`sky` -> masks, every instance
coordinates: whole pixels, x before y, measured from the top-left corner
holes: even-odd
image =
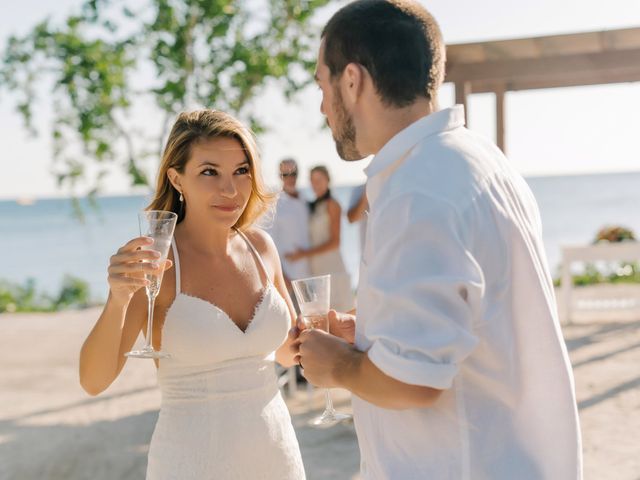
[[[516,92],[508,93],[506,99],[507,154],[520,173],[527,176],[577,174],[640,170],[640,81],[636,83]],[[448,44],[635,27],[640,27],[640,1],[636,0],[483,0],[422,0],[437,20]],[[301,167],[300,183],[304,187],[308,182],[308,170],[318,164],[326,164],[331,171],[334,184],[355,184],[366,180],[362,170],[369,160],[347,163],[338,159],[329,130],[320,128],[324,121],[319,111],[320,91],[311,85],[287,104],[273,88],[255,102],[260,114],[271,130],[259,138],[263,161],[263,170],[268,184],[277,185],[277,166],[280,158],[291,156],[297,159]],[[50,107],[45,100],[37,105],[37,121],[42,134],[35,139],[25,130],[10,98],[5,93],[0,98],[0,143],[2,147],[0,182],[0,198],[39,197],[61,196],[67,193],[58,189],[51,173],[52,157],[49,141]],[[9,7],[5,1],[0,8],[0,49],[10,34],[25,33],[37,22],[49,15],[59,18],[80,5],[80,0],[20,0]],[[493,138],[495,134],[495,116],[493,94],[471,95],[469,102],[469,127]],[[105,180],[104,194],[125,194],[131,192],[128,179],[117,167]],[[445,84],[440,94],[440,105],[445,108],[453,104],[453,87]],[[342,2],[337,2],[324,13],[329,16]]]

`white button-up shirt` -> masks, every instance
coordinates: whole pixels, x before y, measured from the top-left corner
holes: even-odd
[[[286,254],[292,253],[300,249],[308,249],[310,244],[309,235],[309,211],[307,203],[304,199],[294,197],[283,191],[279,196],[273,221],[266,229],[271,234],[278,251],[285,276],[291,280],[310,277],[310,271],[308,259],[304,258],[294,262],[289,261],[285,258]]]
[[[539,212],[530,189],[494,144],[465,128],[463,108],[458,106],[425,116],[396,135],[380,151],[366,170],[370,213],[359,281],[356,344],[381,371],[402,382],[445,390],[433,407],[398,411],[382,409],[354,396],[353,407],[360,446],[363,479],[502,480],[572,480],[581,478],[581,447],[572,373],[557,318],[555,298],[543,248]]]

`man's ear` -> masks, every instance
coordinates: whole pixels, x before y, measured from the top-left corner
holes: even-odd
[[[340,80],[342,88],[343,99],[350,104],[356,103],[363,91],[366,72],[365,68],[361,65],[356,63],[349,63],[344,70]]]

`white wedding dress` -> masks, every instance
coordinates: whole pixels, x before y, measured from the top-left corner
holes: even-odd
[[[147,480],[214,480],[241,479],[298,480],[305,478],[299,447],[287,408],[279,391],[274,366],[274,351],[284,340],[290,326],[290,317],[286,303],[269,279],[245,332],[241,330],[224,311],[207,301],[184,294],[180,289],[180,264],[176,244],[172,242],[176,279],[176,297],[168,311],[163,329],[162,349],[172,356],[159,361],[158,381],[162,396],[160,413],[151,441],[148,458]],[[243,233],[238,232],[245,239],[268,280],[268,274],[258,253]]]

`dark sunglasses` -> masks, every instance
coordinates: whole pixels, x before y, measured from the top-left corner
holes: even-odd
[[[297,177],[298,173],[297,171],[293,171],[291,172],[281,173],[280,176],[282,178],[293,177]]]

